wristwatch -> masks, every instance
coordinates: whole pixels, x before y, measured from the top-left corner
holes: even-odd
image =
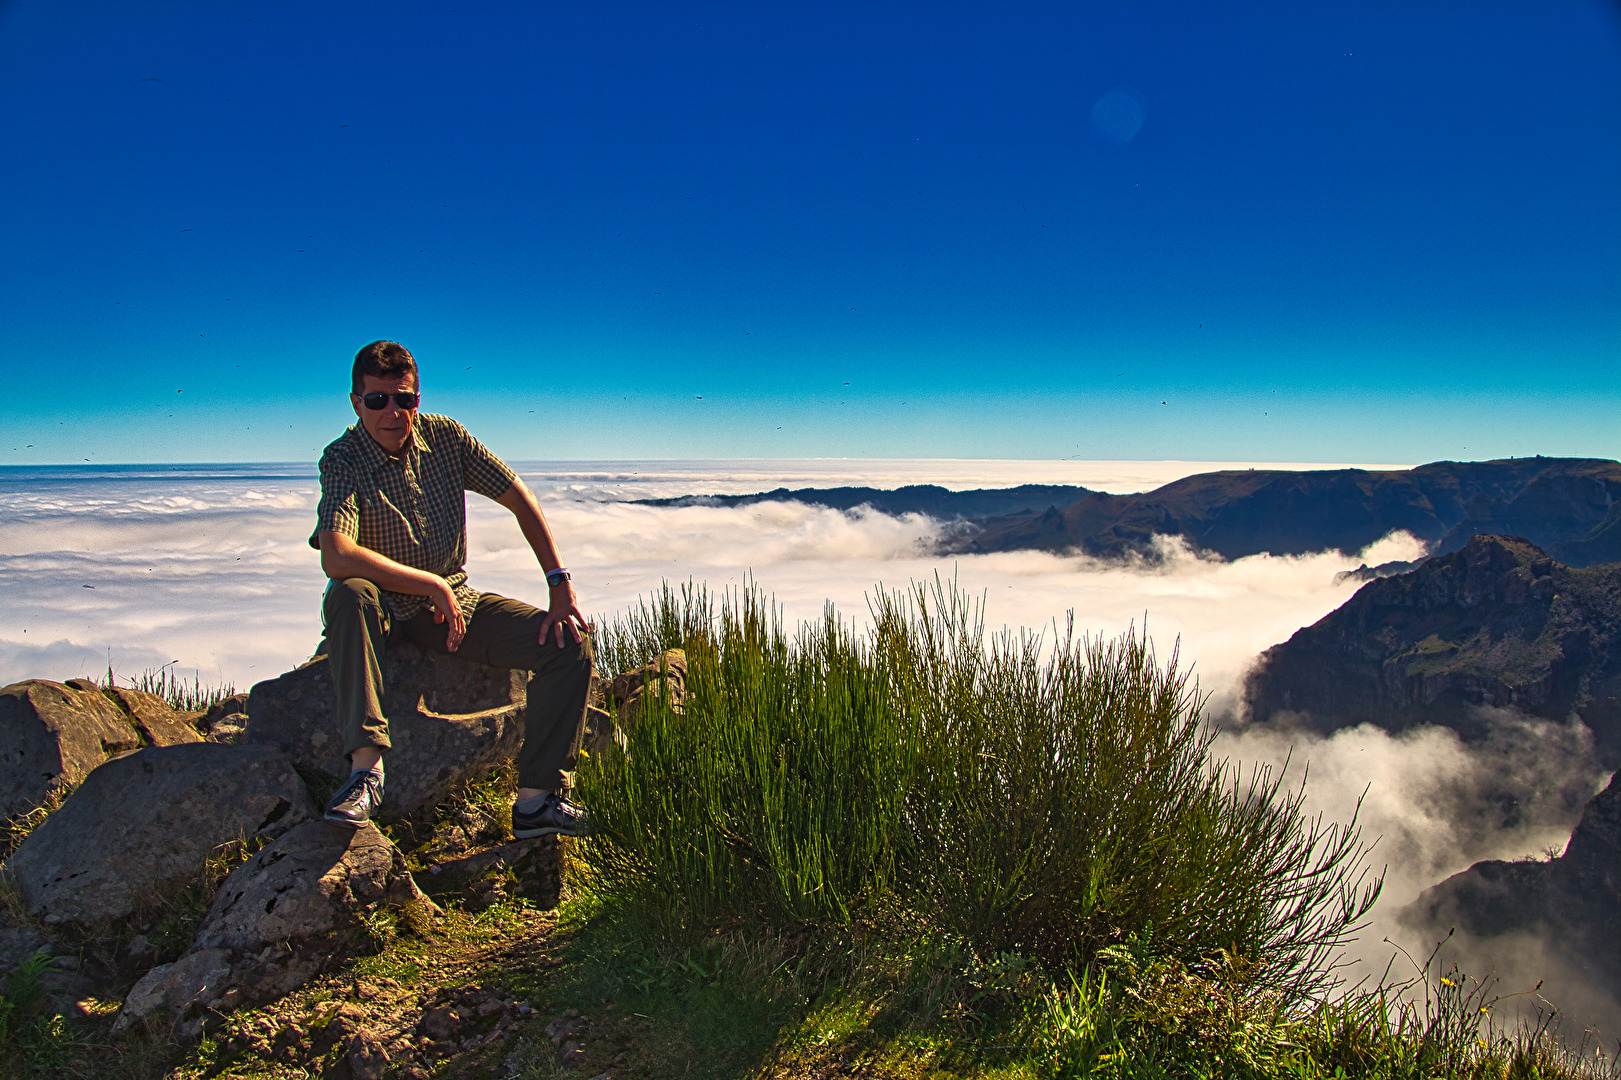
[[[563,582],[571,580],[571,575],[568,569],[563,567],[558,568],[547,572],[545,575],[548,587],[555,587]]]

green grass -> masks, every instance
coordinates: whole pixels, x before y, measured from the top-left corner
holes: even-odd
[[[124,685],[128,688],[152,694],[166,701],[173,709],[183,712],[204,712],[216,703],[236,693],[234,685],[229,683],[221,685],[206,685],[201,682],[199,673],[194,671],[193,679],[189,682],[177,674],[171,664],[160,668],[147,670],[131,679],[126,679]],[[116,676],[110,663],[99,683],[106,690],[116,685]]]

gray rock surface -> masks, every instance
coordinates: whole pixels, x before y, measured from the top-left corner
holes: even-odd
[[[149,747],[101,764],[59,808],[34,829],[6,862],[30,914],[49,923],[92,924],[129,915],[145,891],[190,876],[218,846],[241,838],[278,835],[315,815],[305,784],[284,757],[269,747],[238,747],[198,742],[168,747]]]
[[[682,649],[670,649],[648,664],[615,677],[605,691],[612,704],[619,727],[627,729],[634,726],[643,706],[643,700],[649,696],[668,695],[675,710],[680,712],[684,702],[687,676],[687,659]]]
[[[378,909],[416,902],[433,909],[413,880],[398,849],[373,826],[355,830],[322,821],[310,821],[298,826],[234,870],[221,888],[188,953],[178,961],[151,969],[131,990],[114,1030],[121,1030],[166,1010],[182,1036],[194,1038],[210,1015],[274,1000],[347,958],[362,939],[362,918]]]
[[[680,712],[684,701],[687,670],[685,652],[679,649],[667,650],[650,663],[616,676],[613,680],[604,682],[593,676],[591,695],[582,736],[582,749],[587,755],[600,756],[623,750],[626,744],[625,732],[635,725],[648,694],[670,693],[675,711]]]
[[[429,868],[423,882],[437,895],[458,891],[464,894],[468,910],[479,910],[503,898],[520,895],[542,909],[556,908],[560,896],[563,873],[561,841],[556,835],[514,840],[467,856],[438,863]]]
[[[15,970],[41,949],[49,950],[50,942],[41,932],[31,926],[0,926],[0,976],[4,976]]]
[[[55,791],[75,785],[111,755],[139,747],[140,735],[121,711],[100,692],[42,680],[31,680],[0,688],[0,821],[30,811]]]
[[[114,687],[104,692],[121,707],[141,734],[145,743],[152,746],[166,746],[202,741],[202,737],[192,725],[198,714],[187,714],[174,709],[164,699],[153,694],[129,688]]]
[[[196,727],[211,741],[233,743],[242,741],[247,727],[246,707],[249,695],[245,693],[231,695],[215,703],[197,720]]]
[[[387,784],[380,820],[393,820],[432,808],[452,790],[513,756],[521,741],[528,672],[490,667],[402,642],[389,648],[382,663],[385,689],[383,704],[393,746],[387,757]],[[349,772],[335,711],[335,694],[327,660],[323,656],[285,675],[253,686],[247,705],[248,723],[244,743],[277,747],[298,767],[340,777]]]

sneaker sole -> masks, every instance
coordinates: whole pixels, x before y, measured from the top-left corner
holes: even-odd
[[[575,838],[580,838],[590,835],[586,832],[571,831],[555,826],[545,826],[531,829],[513,829],[513,835],[515,839],[523,839],[534,838],[547,835],[560,835]]]
[[[365,821],[355,821],[346,817],[327,814],[322,816],[324,821],[358,830],[364,827],[370,823],[369,819]]]

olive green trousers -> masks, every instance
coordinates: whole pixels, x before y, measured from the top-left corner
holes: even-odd
[[[563,789],[565,776],[577,763],[592,668],[590,638],[575,642],[564,632],[565,647],[557,648],[554,636],[544,645],[538,639],[546,611],[493,593],[482,593],[455,655],[491,666],[529,671],[523,742],[517,760],[519,787],[555,791]],[[405,620],[392,619],[376,585],[363,577],[331,581],[323,603],[327,652],[337,695],[337,712],[346,754],[367,746],[390,748],[389,727],[381,705],[384,691],[381,658],[389,644],[405,640],[445,653],[448,624],[435,622],[427,609]]]

